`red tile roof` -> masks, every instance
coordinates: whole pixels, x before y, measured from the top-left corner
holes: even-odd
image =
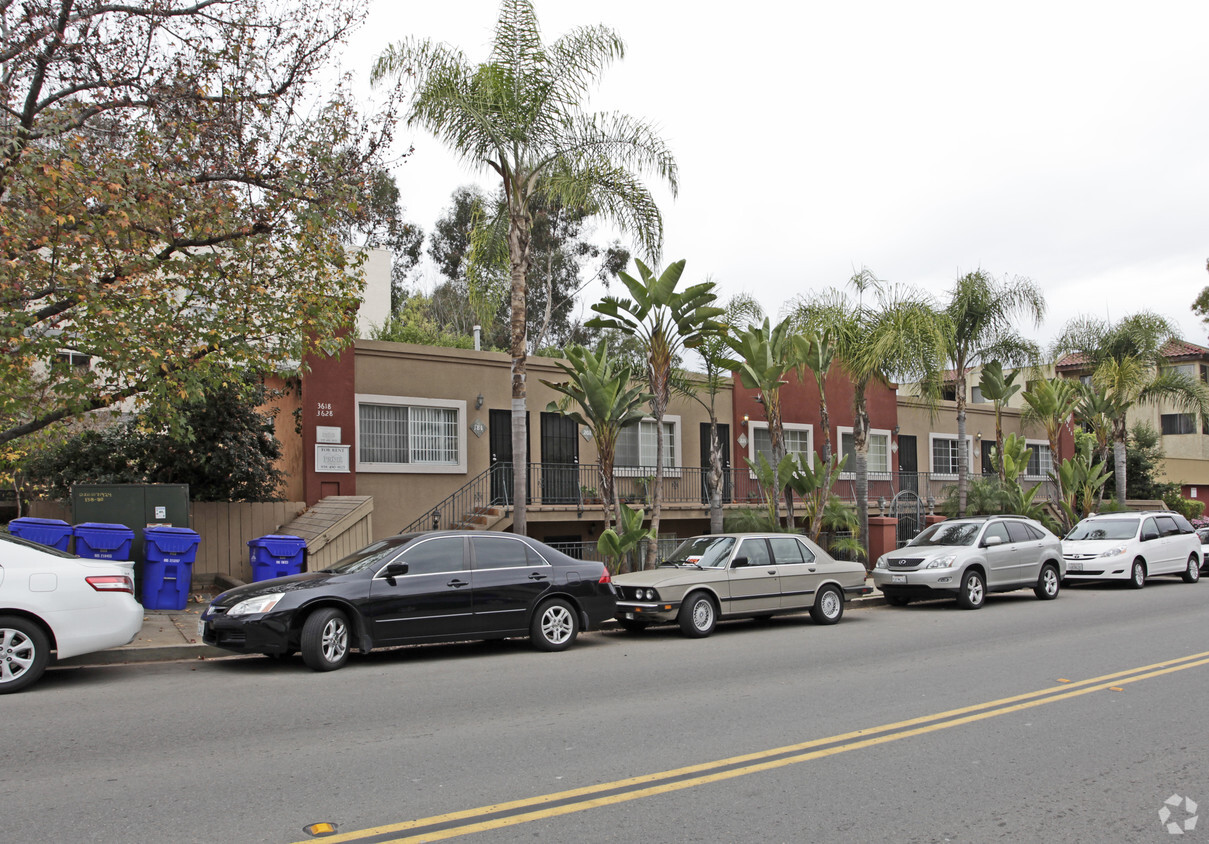
[[[1174,361],[1198,360],[1209,357],[1209,348],[1203,347],[1184,340],[1174,340],[1169,342],[1163,351],[1164,358]],[[1060,371],[1075,371],[1088,368],[1088,360],[1085,354],[1079,353],[1070,353],[1057,362],[1056,369]]]

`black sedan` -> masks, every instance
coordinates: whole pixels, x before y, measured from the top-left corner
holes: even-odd
[[[237,587],[216,597],[200,618],[200,635],[205,643],[236,652],[282,655],[300,651],[308,667],[322,672],[343,667],[353,647],[365,654],[375,647],[528,635],[537,649],[556,652],[571,646],[580,630],[595,628],[615,613],[615,592],[607,569],[602,563],[576,560],[533,539],[513,534],[481,531],[449,531],[400,535],[378,541],[325,569]]]

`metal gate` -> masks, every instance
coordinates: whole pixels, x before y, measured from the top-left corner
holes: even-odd
[[[924,522],[924,511],[923,504],[918,494],[909,490],[904,490],[895,495],[890,505],[889,516],[897,519],[897,532],[896,541],[897,547],[901,547],[913,538],[922,530]]]

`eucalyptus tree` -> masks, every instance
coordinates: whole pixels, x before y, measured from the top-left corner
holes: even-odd
[[[391,77],[412,92],[406,122],[431,131],[471,166],[494,173],[500,180],[507,205],[510,282],[510,333],[513,461],[523,470],[514,472],[514,531],[524,534],[528,450],[526,416],[527,311],[526,295],[531,256],[534,202],[538,196],[568,207],[594,209],[611,223],[634,235],[646,253],[657,256],[662,238],[662,217],[641,176],[651,172],[677,192],[677,166],[671,153],[649,124],[621,113],[585,113],[584,106],[590,90],[607,67],[624,56],[624,43],[612,29],[603,26],[579,27],[545,46],[530,0],[503,0],[488,61],[471,65],[459,50],[430,40],[408,39],[391,46],[377,58],[370,76],[376,85]]]
[[[585,323],[586,327],[619,331],[634,336],[644,351],[651,409],[656,431],[655,471],[651,494],[653,534],[657,537],[661,512],[664,447],[663,420],[670,397],[675,360],[684,349],[697,347],[706,337],[725,329],[714,318],[723,315],[724,309],[712,305],[716,298],[714,282],[706,281],[677,292],[676,287],[683,273],[686,260],[675,261],[657,276],[642,261],[635,259],[639,278],[623,272],[618,276],[633,298],[606,297],[591,307],[599,315]],[[656,542],[648,544],[646,565],[654,567],[657,550]]]
[[[541,381],[545,385],[562,394],[562,399],[548,404],[547,411],[565,415],[591,431],[597,447],[597,457],[606,530],[612,526],[614,513],[620,512],[614,484],[614,469],[617,441],[623,427],[642,418],[651,396],[638,385],[631,385],[632,369],[609,355],[607,341],[602,340],[594,350],[574,345],[565,351],[570,364],[555,362],[569,378],[564,382]]]
[[[722,503],[725,485],[722,446],[716,404],[717,397],[728,380],[732,370],[728,364],[730,348],[727,344],[725,332],[706,334],[694,350],[703,361],[703,379],[679,378],[672,383],[676,391],[697,402],[706,410],[710,421],[709,465],[705,480],[709,505],[710,533],[722,533],[724,517]],[[728,326],[746,324],[763,318],[763,310],[755,298],[747,294],[737,294],[726,301],[720,320]]]
[[[1060,448],[1061,429],[1069,424],[1080,399],[1080,392],[1078,382],[1062,378],[1049,379],[1039,379],[1031,383],[1022,395],[1026,405],[1022,418],[1026,421],[1038,422],[1045,431],[1050,449],[1052,466],[1059,466],[1063,458]],[[1059,499],[1063,499],[1062,474],[1054,474]]]
[[[1001,362],[995,360],[984,365],[980,376],[979,387],[983,397],[992,401],[995,417],[996,464],[999,481],[1004,483],[1005,475],[1002,457],[1004,449],[1004,441],[1002,423],[1002,410],[1021,389],[1021,385],[1014,383],[1022,370],[1015,369],[1005,373]]]
[[[947,321],[947,357],[955,369],[957,413],[958,516],[964,515],[969,472],[969,454],[966,444],[966,394],[968,369],[997,358],[1006,365],[1016,366],[1036,360],[1041,354],[1037,345],[1017,332],[1016,327],[1019,318],[1029,319],[1039,326],[1045,312],[1044,298],[1038,286],[1029,279],[1021,277],[998,279],[980,269],[960,277],[951,290],[944,311]]]
[[[777,512],[777,501],[788,480],[780,471],[786,454],[780,392],[787,374],[796,369],[797,364],[794,356],[792,321],[786,318],[773,327],[767,317],[760,326],[750,325],[741,331],[726,335],[726,343],[738,357],[726,361],[745,388],[758,391],[768,424],[771,454],[769,479],[772,486],[766,490],[774,518]],[[786,529],[792,528],[794,523],[792,496],[787,490],[786,495],[787,506]]]
[[[848,281],[855,297],[835,288],[795,300],[791,305],[793,322],[806,331],[830,328],[833,333],[836,360],[852,382],[854,419],[853,432],[855,467],[856,504],[861,535],[867,551],[868,523],[868,447],[869,421],[866,392],[871,381],[888,382],[892,377],[912,380],[933,381],[937,378],[947,349],[946,322],[927,295],[911,288],[890,284],[878,279],[869,269],[863,269]]]
[[[1124,504],[1127,485],[1126,455],[1127,413],[1134,405],[1164,403],[1182,411],[1196,414],[1198,419],[1209,415],[1209,388],[1200,379],[1171,367],[1165,354],[1170,343],[1178,339],[1177,328],[1170,321],[1152,312],[1139,312],[1116,323],[1092,318],[1078,318],[1069,322],[1055,344],[1055,352],[1075,355],[1074,361],[1084,365],[1090,372],[1092,387],[1104,395],[1112,412],[1112,438],[1114,454],[1114,479],[1119,503]]]

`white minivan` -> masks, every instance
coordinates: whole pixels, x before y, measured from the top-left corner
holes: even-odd
[[[1089,517],[1079,522],[1061,541],[1066,565],[1065,577],[1071,580],[1116,579],[1128,581],[1133,588],[1142,588],[1148,577],[1159,575],[1181,575],[1186,583],[1197,583],[1202,562],[1202,546],[1199,538],[1190,522],[1180,514],[1166,511],[1106,513]]]

